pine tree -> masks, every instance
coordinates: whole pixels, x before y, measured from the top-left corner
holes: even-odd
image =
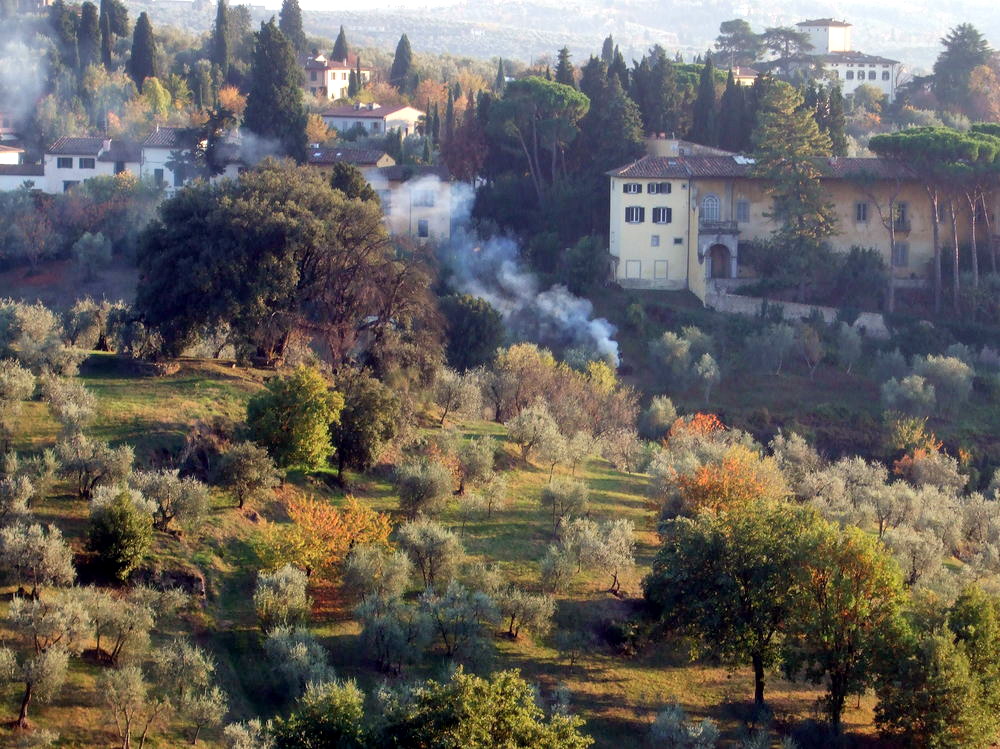
[[[573,65],[570,60],[570,54],[567,46],[559,50],[555,78],[556,82],[576,88],[576,84]]]
[[[498,62],[498,66],[493,88],[495,95],[502,96],[506,86],[506,78],[504,70],[504,65],[501,57]]]
[[[832,156],[846,156],[848,148],[845,130],[846,126],[843,95],[840,86],[833,86],[829,93],[826,117],[826,130],[831,142]]]
[[[298,0],[283,0],[279,16],[279,29],[292,45],[296,53],[304,53],[307,49],[307,42],[303,27],[302,13]]]
[[[337,61],[342,61],[347,62],[349,58],[349,48],[344,27],[341,24],[331,55],[331,59]]]
[[[735,83],[733,71],[729,70],[726,87],[720,101],[718,125],[718,145],[723,149],[736,152],[745,150],[748,144],[744,131],[745,121],[743,88]]]
[[[77,33],[77,46],[81,71],[92,65],[100,64],[101,52],[100,25],[98,7],[89,1],[82,3],[80,21]]]
[[[307,115],[302,99],[301,74],[292,45],[272,20],[268,24],[263,24],[256,36],[256,43],[249,76],[250,82],[244,121],[249,130],[259,136],[276,140],[286,155],[301,163],[305,161],[307,142],[306,131]]]
[[[157,60],[155,42],[151,24],[147,14],[144,12],[139,15],[134,31],[130,58],[127,67],[127,71],[141,93],[146,78],[157,77]]]
[[[225,0],[219,0],[217,10],[215,24],[211,41],[211,61],[220,71],[224,80],[228,77],[230,60],[228,38],[228,11]]]
[[[408,91],[411,77],[412,59],[412,51],[407,35],[403,33],[397,45],[392,65],[390,70],[389,83],[395,87],[401,92]]]
[[[717,108],[715,86],[715,69],[710,55],[706,55],[706,60],[701,72],[697,96],[694,105],[692,126],[688,137],[695,142],[711,146],[717,144],[718,136]]]
[[[613,62],[616,49],[613,38],[610,34],[603,42],[601,56],[601,60],[609,69]]]

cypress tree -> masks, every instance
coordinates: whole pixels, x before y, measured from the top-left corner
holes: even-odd
[[[440,123],[439,105],[435,102],[433,109],[433,119],[431,125],[431,132],[435,143],[440,143],[440,129],[441,121]]]
[[[494,92],[501,97],[506,87],[506,79],[502,57],[498,62],[498,66],[493,88]]]
[[[609,67],[609,76],[613,75],[619,78],[619,81],[623,89],[629,90],[630,84],[629,72],[623,56],[616,45],[614,52],[613,60]]]
[[[428,136],[424,138],[422,158],[423,163],[429,165],[433,163],[430,139]]]
[[[49,25],[52,31],[53,41],[56,47],[60,64],[71,70],[77,70],[79,66],[79,59],[77,47],[78,20],[76,15],[68,8],[62,0],[55,0],[49,9]]]
[[[395,87],[401,92],[407,91],[410,83],[412,63],[412,50],[407,36],[404,32],[397,45],[392,65],[390,70],[389,83]]]
[[[749,146],[749,141],[744,130],[745,122],[743,88],[735,83],[733,71],[729,70],[726,87],[720,101],[718,124],[718,145],[723,149],[736,152],[747,150]]]
[[[602,46],[601,59],[606,66],[610,67],[613,61],[616,48],[614,44],[613,38],[610,34],[604,41]]]
[[[356,72],[352,69],[349,74],[348,87],[348,98],[353,98],[357,95],[359,87],[358,86],[358,80]]]
[[[303,27],[302,13],[298,0],[284,0],[279,14],[279,29],[293,46],[295,52],[300,53],[305,52],[307,48],[307,42]]]
[[[112,46],[113,42],[111,29],[110,28],[111,20],[109,15],[106,14],[101,16],[99,21],[101,36],[101,61],[108,73],[113,69],[112,50]]]
[[[139,15],[134,31],[130,58],[126,69],[141,93],[145,79],[157,76],[157,66],[155,42],[151,25],[147,14],[144,12]]]
[[[452,90],[449,89],[446,107],[445,122],[445,135],[444,139],[445,143],[450,143],[454,135],[455,129],[454,95]]]
[[[347,61],[349,57],[349,48],[344,27],[341,24],[331,55],[331,60],[342,61]]]
[[[101,60],[101,36],[99,14],[97,6],[90,1],[82,3],[81,14],[77,35],[77,45],[81,70],[91,65],[97,65]]]
[[[716,145],[718,136],[717,109],[715,89],[715,69],[710,56],[706,56],[707,60],[702,68],[697,95],[694,105],[692,125],[689,136],[694,142],[706,145]]]
[[[559,50],[555,78],[556,82],[566,85],[576,88],[576,84],[573,65],[570,60],[570,54],[567,46]]]
[[[845,119],[843,95],[840,86],[834,86],[830,89],[826,116],[827,132],[831,140],[832,156],[847,156],[847,140],[845,132]]]
[[[219,0],[211,44],[211,61],[220,71],[224,79],[228,76],[229,69],[228,16],[228,10],[226,6],[226,0]]]
[[[257,36],[249,77],[250,83],[244,122],[248,129],[259,136],[277,140],[285,154],[301,163],[305,161],[307,144],[306,130],[307,114],[303,101],[301,74],[291,42],[281,32],[273,20],[261,26]]]
[[[551,68],[548,64],[546,67],[545,74],[545,79],[548,81],[552,81],[552,75]]]

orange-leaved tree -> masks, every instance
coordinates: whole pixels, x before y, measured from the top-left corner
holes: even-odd
[[[689,473],[678,474],[677,483],[683,508],[686,512],[695,513],[703,509],[722,510],[757,500],[768,500],[775,501],[787,498],[789,490],[778,466],[772,457],[764,456],[741,444],[734,444],[717,460],[702,464]]]

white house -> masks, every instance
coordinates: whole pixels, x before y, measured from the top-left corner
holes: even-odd
[[[58,139],[44,155],[44,189],[51,193],[64,192],[83,181],[98,176],[110,176],[124,172],[140,175],[141,154],[138,145],[129,141],[96,137],[79,137],[65,136]]]
[[[803,21],[797,24],[798,29],[808,34],[813,48],[808,55],[813,63],[818,65],[841,86],[844,95],[851,95],[861,85],[871,86],[881,91],[889,101],[894,100],[900,70],[898,61],[853,50],[851,39],[852,24],[830,18]]]
[[[0,144],[0,165],[16,165],[21,163],[23,159],[24,149],[16,146],[7,146]]]
[[[452,197],[452,185],[446,169],[432,166],[396,165],[377,169],[366,178],[379,195],[388,228],[391,234],[398,236],[407,236],[419,242],[436,241],[447,241],[451,235]]]
[[[178,150],[182,147],[180,136],[182,128],[157,126],[142,142],[141,147],[142,154],[141,177],[152,182],[157,185],[166,187],[169,192],[183,185],[187,178],[179,169],[176,173],[167,163],[172,161],[172,153]]]
[[[411,106],[403,105],[383,107],[376,103],[350,105],[332,108],[320,113],[326,125],[343,134],[355,127],[363,128],[366,133],[378,135],[394,130],[400,130],[404,136],[416,133],[420,122],[425,113]]]
[[[328,99],[347,99],[349,92],[350,74],[352,70],[357,72],[358,68],[355,60],[348,59],[339,61],[329,60],[323,55],[306,58],[303,64],[303,71],[304,75],[303,86],[306,92],[314,96],[322,96]],[[371,80],[372,68],[360,67],[361,78],[360,85],[362,86]]]
[[[43,165],[9,164],[0,164],[0,191],[10,191],[18,189],[28,181],[38,189],[43,189],[45,173]]]

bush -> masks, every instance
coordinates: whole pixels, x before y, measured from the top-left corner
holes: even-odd
[[[150,505],[136,492],[125,490],[106,492],[103,496],[95,497],[91,506],[91,519],[86,548],[96,556],[96,568],[109,579],[124,582],[133,570],[138,567],[150,546],[153,534],[153,522]]]
[[[395,481],[400,500],[400,507],[411,520],[419,515],[432,515],[442,511],[452,495],[453,478],[449,470],[439,461],[423,458],[403,464],[397,469]]]
[[[929,355],[915,361],[913,369],[915,374],[922,377],[933,386],[938,405],[943,409],[952,412],[969,399],[972,387],[973,370],[963,361],[955,357]]]
[[[100,233],[94,234],[86,232],[72,245],[72,255],[74,260],[84,277],[86,281],[94,280],[97,276],[97,271],[108,264],[111,260],[112,254],[111,242]]]
[[[663,396],[653,396],[649,406],[642,414],[639,424],[639,433],[643,438],[654,441],[660,441],[665,437],[671,426],[676,420],[678,415],[675,406],[669,397]]]
[[[307,577],[304,572],[287,564],[272,573],[259,572],[253,598],[254,606],[262,630],[266,633],[277,627],[283,627],[305,623],[312,605],[307,593]]]
[[[340,394],[332,391],[318,370],[301,366],[288,376],[272,378],[267,384],[266,390],[254,396],[247,405],[247,422],[252,439],[266,448],[278,466],[302,465],[308,468],[319,468],[334,450],[329,436],[331,424],[337,424],[344,405],[344,399]]]
[[[897,410],[912,416],[927,416],[933,411],[935,404],[935,387],[919,375],[909,375],[900,380],[893,378],[884,383],[881,387],[881,396],[883,407],[889,410]]]
[[[246,502],[268,496],[280,480],[279,474],[272,460],[265,449],[251,442],[242,442],[232,446],[222,454],[219,471],[221,482],[236,498],[239,508],[243,508]]]

